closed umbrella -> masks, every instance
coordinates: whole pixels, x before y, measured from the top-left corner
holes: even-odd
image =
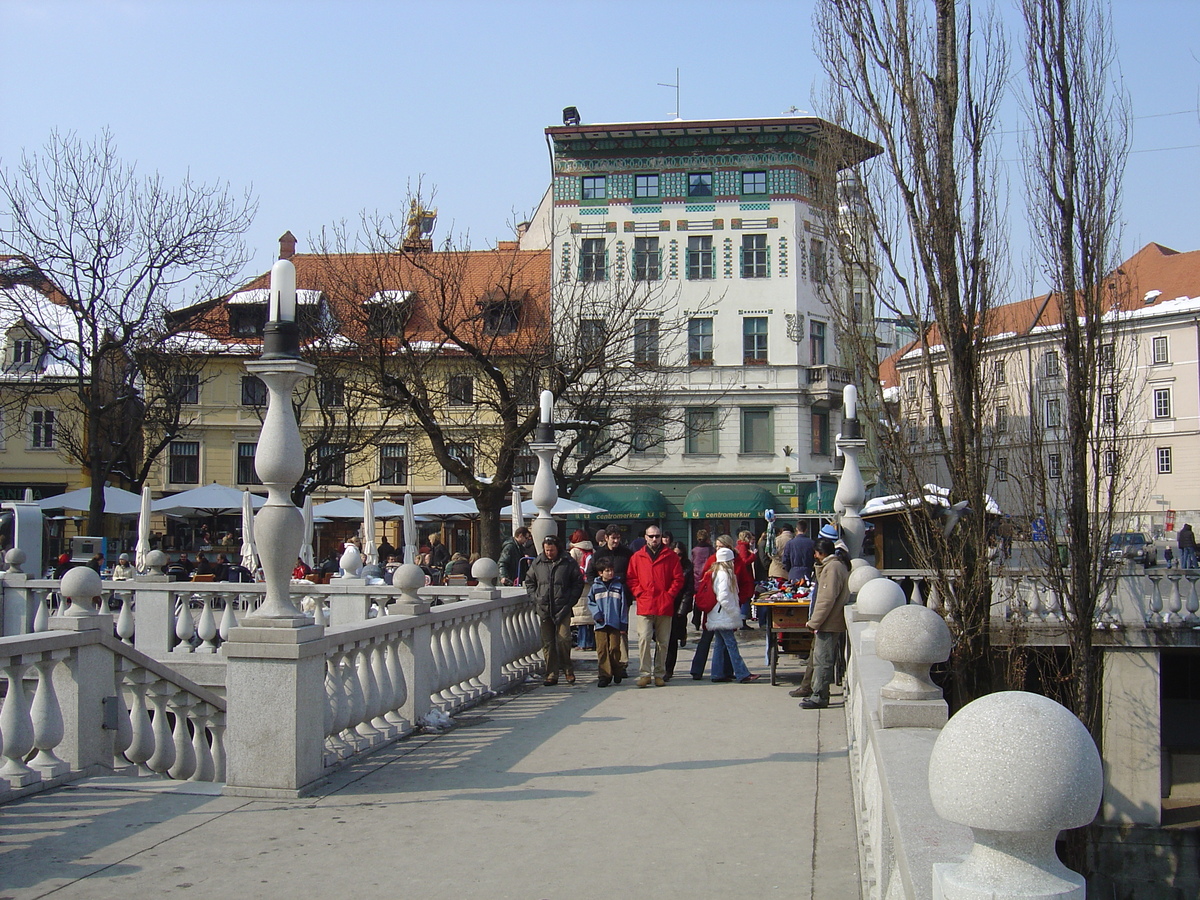
[[[247,491],[243,493],[241,508],[242,514],[242,528],[243,542],[241,548],[241,565],[252,574],[257,570],[256,551],[253,530],[254,511],[253,506],[253,495]]]
[[[314,517],[312,499],[311,495],[306,494],[304,500],[303,511],[303,539],[301,547],[301,557],[305,564],[311,568],[314,564],[314,551],[313,547],[314,533]]]
[[[151,508],[152,500],[150,487],[144,487],[140,499],[140,510],[138,522],[138,539],[135,549],[135,564],[137,571],[143,573],[147,571],[146,556],[151,550],[150,536],[151,532]]]
[[[415,564],[417,549],[416,541],[417,537],[413,500],[411,493],[406,493],[404,497],[404,564]]]
[[[512,531],[514,536],[519,529],[525,527],[525,523],[521,498],[521,490],[518,488],[514,488],[512,494],[511,517]]]
[[[377,554],[375,538],[375,517],[373,493],[369,487],[364,490],[363,509],[363,551],[364,563],[368,565],[377,563]]]

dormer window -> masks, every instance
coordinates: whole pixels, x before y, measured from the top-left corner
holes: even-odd
[[[30,338],[18,338],[13,341],[10,351],[10,365],[15,368],[28,369],[36,367],[40,362],[43,349],[41,342]]]
[[[235,304],[231,301],[228,308],[230,334],[239,337],[261,337],[267,320],[267,303],[241,303]]]
[[[521,304],[526,295],[514,296],[505,291],[495,290],[486,295],[480,302],[485,334],[493,336],[513,334],[519,326]]]
[[[373,338],[387,338],[401,336],[404,326],[411,314],[415,293],[407,291],[390,290],[377,292],[364,302],[368,335]]]

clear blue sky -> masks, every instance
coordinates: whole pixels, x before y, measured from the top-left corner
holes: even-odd
[[[23,148],[39,148],[54,127],[89,137],[110,126],[122,156],[149,170],[252,187],[261,204],[250,236],[254,272],[269,268],[281,233],[290,228],[306,250],[309,235],[340,219],[355,220],[363,208],[402,213],[410,182],[435,186],[440,217],[436,237],[466,231],[477,248],[511,236],[511,224],[533,210],[549,182],[549,165],[543,127],[560,123],[562,106],[577,105],[585,122],[673,118],[676,91],[657,85],[681,75],[681,111],[684,118],[772,116],[794,108],[817,113],[821,72],[812,52],[811,2],[776,2],[501,0],[266,2],[259,0],[0,0],[0,84],[5,112],[0,130],[0,165],[13,165]],[[1180,250],[1200,249],[1200,6],[1193,0],[1114,0],[1114,13],[1122,67],[1136,118],[1126,184],[1126,245],[1129,253],[1152,239]],[[1021,197],[1013,193],[1014,249],[1023,248]],[[1020,189],[1016,150],[1009,178]]]

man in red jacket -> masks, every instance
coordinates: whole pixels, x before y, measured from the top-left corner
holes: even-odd
[[[674,599],[682,587],[684,578],[678,554],[664,548],[660,526],[652,525],[645,530],[646,544],[632,555],[627,572],[627,585],[634,598],[640,620],[638,634],[640,672],[636,686],[643,688],[649,686],[653,678],[655,686],[665,686],[665,663],[674,610]]]

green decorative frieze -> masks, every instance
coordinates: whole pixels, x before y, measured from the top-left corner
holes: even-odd
[[[778,252],[777,256],[778,260],[779,275],[786,278],[788,274],[788,239],[786,235],[781,235],[778,241]]]
[[[657,204],[655,205],[634,205],[631,211],[635,214],[645,213],[652,214],[661,214],[662,210],[662,204]]]
[[[730,280],[733,276],[733,243],[731,238],[726,237],[723,241],[723,277]]]
[[[766,202],[752,202],[750,203],[743,203],[739,204],[739,211],[765,211],[770,209],[770,203]]]
[[[668,270],[667,274],[668,278],[677,279],[678,273],[679,243],[677,239],[672,239],[669,244],[668,253]]]

